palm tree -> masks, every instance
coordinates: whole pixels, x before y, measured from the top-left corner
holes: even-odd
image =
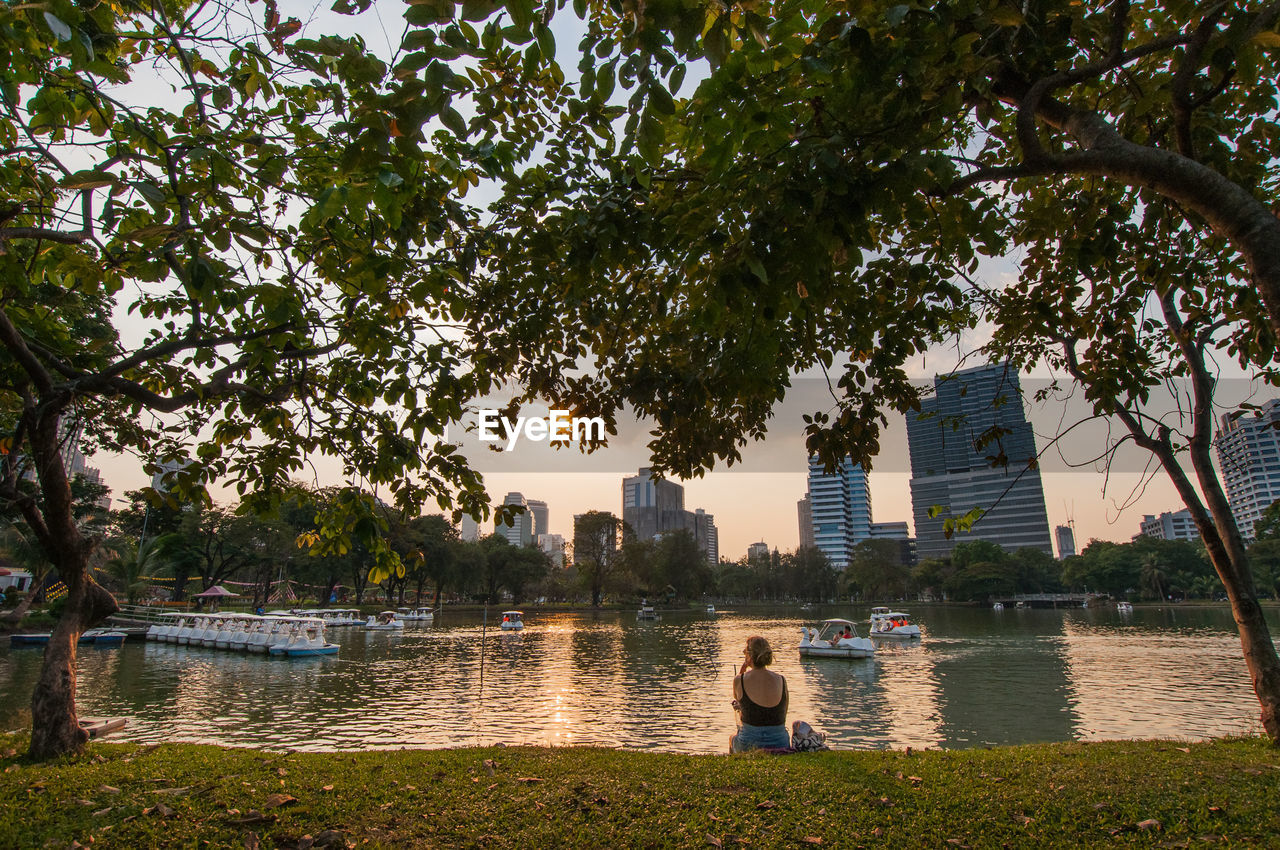
[[[117,580],[129,603],[135,602],[151,585],[150,579],[167,572],[170,566],[169,553],[172,544],[178,536],[172,534],[152,538],[108,560],[103,571]]]
[[[1143,586],[1152,590],[1155,594],[1157,599],[1163,601],[1165,597],[1166,576],[1157,554],[1150,553],[1144,556],[1141,565],[1141,582]]]
[[[51,565],[42,548],[24,531],[26,527],[22,522],[12,522],[0,537],[0,552],[17,567],[29,571],[33,577],[31,587],[16,608],[5,615],[4,619],[16,623],[21,621],[28,611],[37,594]]]

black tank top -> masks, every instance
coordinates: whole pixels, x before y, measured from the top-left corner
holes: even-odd
[[[777,705],[768,707],[762,707],[753,702],[747,693],[744,681],[742,685],[742,696],[740,700],[740,707],[741,721],[745,724],[752,726],[779,726],[784,725],[788,703],[788,695],[786,682],[784,677],[781,697]]]

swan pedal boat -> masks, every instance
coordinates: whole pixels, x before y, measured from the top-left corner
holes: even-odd
[[[499,627],[503,630],[521,630],[524,628],[523,619],[523,612],[516,610],[502,612],[502,620]]]
[[[902,612],[891,611],[888,607],[875,607],[871,611],[869,636],[873,638],[890,639],[914,639],[922,637],[918,626],[911,623],[908,615]]]
[[[855,624],[848,619],[832,618],[821,622],[818,628],[802,628],[802,639],[799,645],[799,654],[803,657],[865,658],[875,656],[875,645],[870,639],[857,637]],[[848,638],[838,637],[847,626],[854,636]]]
[[[404,626],[404,622],[400,619],[395,611],[382,611],[377,615],[369,615],[365,625],[365,630],[403,630]]]
[[[269,653],[274,656],[303,657],[337,654],[338,645],[325,642],[325,624],[321,618],[298,618],[291,623],[289,636],[287,642],[269,647]]]

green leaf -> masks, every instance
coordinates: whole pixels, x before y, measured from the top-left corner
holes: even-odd
[[[661,161],[661,149],[665,140],[666,130],[664,123],[651,112],[646,112],[640,121],[636,139],[637,148],[646,161],[653,165]]]
[[[758,258],[753,255],[747,255],[746,260],[748,267],[757,278],[763,283],[768,283],[768,275],[763,265]]]
[[[508,0],[507,9],[511,16],[512,22],[517,26],[521,28],[527,28],[534,22],[534,0]]]
[[[1252,40],[1255,44],[1268,49],[1280,49],[1280,33],[1268,30],[1269,31],[1263,31],[1255,35]]]
[[[68,25],[55,15],[46,11],[43,14],[45,20],[50,29],[60,41],[68,41],[72,39],[73,35],[72,29]]]
[[[90,170],[82,170],[63,178],[59,184],[62,188],[74,190],[95,189],[115,185],[116,177],[109,173]]]
[[[665,115],[671,115],[675,113],[675,106],[674,101],[670,93],[656,80],[651,83],[648,90],[649,96],[649,103],[650,107]]]
[[[541,52],[544,59],[549,62],[555,59],[556,47],[554,37],[550,28],[544,25],[538,27],[536,35],[537,41]]]
[[[439,117],[444,126],[453,132],[455,136],[460,139],[465,140],[469,134],[468,128],[464,119],[456,110],[449,106],[445,106],[440,110]]]
[[[990,17],[992,21],[1002,26],[1020,26],[1025,24],[1025,17],[1015,9],[1001,6],[991,10]]]

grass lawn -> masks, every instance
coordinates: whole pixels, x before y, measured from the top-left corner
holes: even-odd
[[[1194,846],[1207,842],[1250,847],[1280,843],[1280,752],[1261,739],[1232,739],[1205,743],[1127,742],[1053,744],[964,751],[852,751],[782,756],[695,756],[588,748],[502,748],[345,753],[270,752],[205,746],[93,743],[83,758],[48,764],[27,763],[22,736],[0,738],[0,847],[474,847],[1023,847],[1095,845]]]

